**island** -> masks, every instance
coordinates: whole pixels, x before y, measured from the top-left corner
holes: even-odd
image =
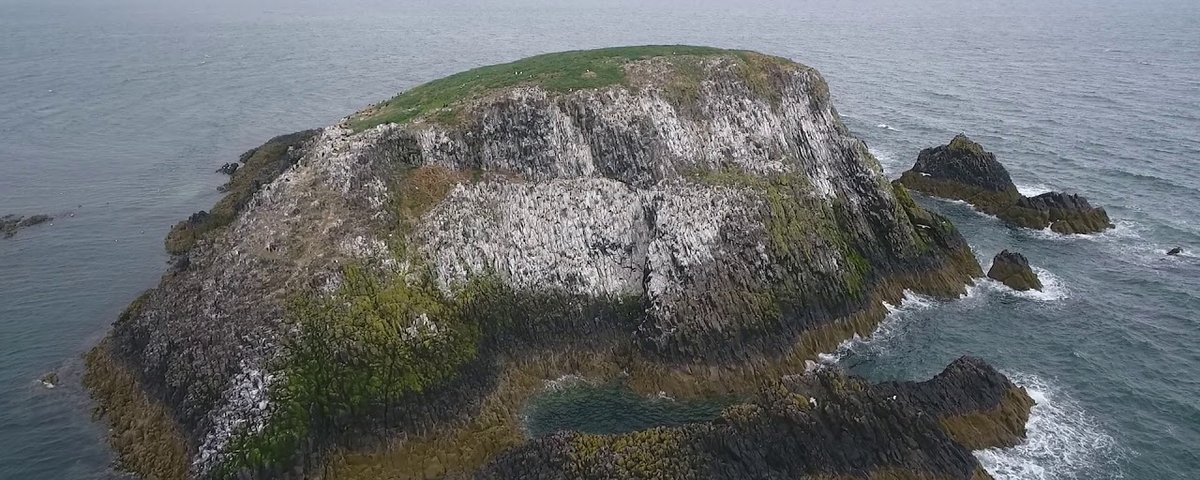
[[[954,299],[984,273],[951,221],[918,205],[903,185],[890,183],[864,143],[851,135],[831,103],[828,84],[816,70],[783,58],[752,52],[688,46],[644,46],[555,53],[474,69],[420,85],[324,128],[278,137],[243,155],[217,205],[174,226],[164,245],[175,258],[158,286],[143,293],[117,318],[110,333],[88,354],[85,382],[107,422],[121,468],[146,478],[683,478],[781,474],[836,478],[989,478],[970,452],[1021,441],[1032,399],[984,362],[967,356],[930,381],[873,385],[832,369],[811,370],[812,360],[855,335],[868,336],[908,291]],[[604,436],[568,432],[530,440],[521,430],[520,407],[547,382],[567,374],[600,380],[620,378],[637,392],[687,398],[730,396],[745,399],[711,422]],[[781,448],[810,443],[808,452],[777,464]]]

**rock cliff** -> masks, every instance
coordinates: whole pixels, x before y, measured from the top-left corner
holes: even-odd
[[[905,290],[952,297],[983,272],[950,222],[916,205],[902,186],[889,184],[863,143],[850,135],[831,104],[827,84],[815,70],[783,59],[749,52],[673,46],[624,48],[554,54],[473,70],[423,85],[323,129],[280,137],[244,155],[216,209],[175,226],[166,246],[177,258],[159,285],[133,302],[89,358],[88,383],[112,423],[123,466],[149,477],[298,477],[320,466],[328,478],[414,478],[466,475],[522,441],[517,410],[542,381],[562,375],[625,376],[637,390],[678,395],[753,394],[761,383],[804,370],[804,362],[855,334],[868,335]]]
[[[929,148],[921,151],[913,168],[903,173],[897,182],[915,190],[940,197],[967,201],[979,210],[996,216],[1010,224],[1021,227],[1039,229],[1049,228],[1054,232],[1066,234],[1082,234],[1102,231],[1113,226],[1103,208],[1093,206],[1082,196],[1057,192],[1049,192],[1032,197],[1025,197],[1018,192],[1005,167],[996,160],[994,155],[960,133],[948,145]]]

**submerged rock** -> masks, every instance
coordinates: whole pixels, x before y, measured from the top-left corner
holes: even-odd
[[[1183,251],[1182,247],[1174,247],[1167,252],[1167,255],[1174,256],[1183,253]]]
[[[970,450],[1011,446],[1023,440],[1029,412],[1034,403],[1027,393],[979,359],[964,356],[936,377],[925,382],[890,382],[878,385],[829,369],[783,379],[762,391],[756,401],[730,407],[714,422],[657,428],[618,435],[596,435],[568,432],[537,439],[503,454],[479,473],[476,478],[518,479],[623,478],[932,478],[974,480],[989,478]]]
[[[1094,207],[1082,196],[1057,192],[1050,192],[1032,197],[1025,197],[1020,194],[1005,168],[996,160],[994,155],[962,134],[958,134],[948,145],[928,148],[921,151],[913,168],[903,173],[897,182],[915,190],[938,197],[964,200],[979,210],[996,216],[1014,226],[1038,229],[1050,228],[1054,232],[1065,234],[1079,234],[1099,232],[1113,227],[1104,208]]]
[[[175,226],[166,241],[169,252],[182,256],[159,286],[139,298],[116,322],[92,385],[124,384],[130,374],[178,423],[154,432],[181,432],[172,445],[188,445],[188,475],[269,478],[320,466],[333,448],[342,450],[344,475],[412,477],[467,475],[505,449],[522,442],[517,409],[540,380],[570,374],[609,378],[621,375],[638,391],[677,397],[748,392],[784,373],[804,371],[805,361],[853,336],[869,334],[906,291],[953,297],[983,271],[951,222],[916,205],[902,185],[889,185],[863,143],[850,135],[831,105],[827,84],[815,70],[778,57],[697,47],[666,46],[571,52],[483,68],[426,84],[325,129],[279,137],[250,152],[218,205]],[[146,448],[122,459],[127,468],[150,471],[179,459],[176,447],[166,457]],[[379,457],[350,448],[389,435],[407,438]],[[126,444],[142,430],[113,431]],[[881,436],[874,445],[906,452]],[[110,407],[113,418],[137,417]]]
[[[52,216],[41,214],[36,214],[28,217],[13,215],[6,215],[0,218],[0,231],[6,239],[15,235],[20,229],[41,224],[53,220]]]
[[[1009,287],[1019,291],[1036,290],[1042,290],[1043,286],[1035,272],[1033,272],[1026,258],[1022,254],[1009,251],[1005,249],[996,255],[988,272],[987,276],[1001,282]]]

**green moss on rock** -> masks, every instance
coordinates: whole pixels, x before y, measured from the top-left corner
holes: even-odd
[[[237,169],[222,189],[227,194],[208,211],[197,212],[188,219],[173,226],[165,239],[165,249],[174,256],[185,253],[198,241],[213,232],[231,224],[246,207],[257,191],[272,181],[298,161],[300,157],[299,148],[315,134],[316,130],[308,130],[274,138],[262,145],[243,154],[240,160],[244,165]]]

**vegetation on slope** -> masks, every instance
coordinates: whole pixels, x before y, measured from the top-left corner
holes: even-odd
[[[736,57],[743,62],[739,71],[756,91],[761,90],[770,97],[770,85],[762,70],[768,64],[785,60],[748,51],[678,45],[620,47],[544,54],[509,63],[480,67],[426,83],[410,89],[375,107],[362,112],[351,119],[351,126],[356,132],[386,123],[401,123],[429,114],[435,119],[448,122],[457,116],[456,104],[502,89],[524,84],[537,85],[551,92],[562,93],[628,83],[623,65],[633,61],[662,57],[684,62],[689,58],[724,55]],[[671,86],[676,96],[687,97],[690,91],[698,91],[693,84],[685,82]],[[683,69],[686,77],[689,70]]]
[[[316,130],[308,130],[273,138],[263,145],[244,153],[240,159],[243,164],[232,176],[229,182],[221,188],[227,194],[209,211],[201,211],[194,214],[188,219],[173,226],[165,240],[165,247],[169,254],[176,255],[186,253],[198,241],[213,231],[220,229],[232,223],[240,212],[246,208],[255,193],[264,186],[268,184],[299,160],[299,156],[293,148],[297,148],[315,134]]]

